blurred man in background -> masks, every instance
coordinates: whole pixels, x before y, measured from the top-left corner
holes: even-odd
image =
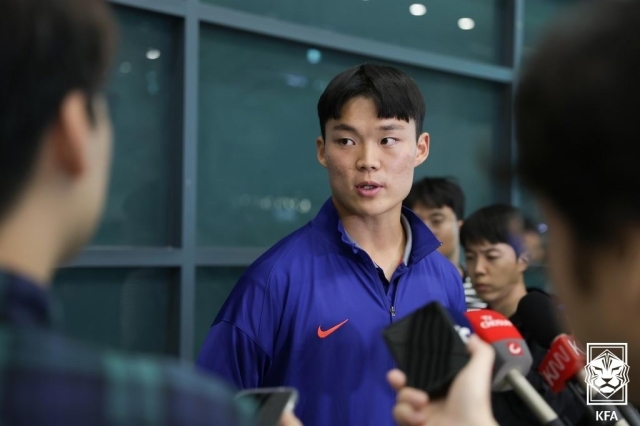
[[[219,382],[201,377],[189,369],[142,358],[129,358],[113,353],[100,353],[55,331],[56,319],[48,291],[56,267],[73,256],[93,234],[104,204],[110,165],[112,137],[107,106],[101,94],[115,42],[115,25],[104,0],[1,0],[0,5],[0,342],[0,423],[14,425],[205,425],[209,424],[250,425],[253,408],[238,404],[229,388]]]
[[[456,266],[462,278],[465,294],[467,309],[481,309],[487,306],[478,296],[471,283],[471,279],[464,265],[461,265],[460,258],[459,230],[463,223],[465,202],[465,198],[462,189],[453,179],[442,177],[426,177],[414,183],[408,196],[402,204],[412,210],[421,218],[442,244],[438,250]]]
[[[527,252],[530,265],[543,265],[546,260],[546,254],[543,236],[538,227],[532,219],[528,217],[524,217],[523,228],[524,226],[523,242]]]
[[[514,233],[514,229],[522,228],[523,217],[517,208],[507,205],[493,205],[480,209],[469,216],[463,225],[460,232],[460,242],[464,250],[467,267],[475,290],[483,302],[487,303],[489,309],[499,312],[507,318],[512,316],[516,311],[520,299],[526,295],[527,291],[524,281],[524,275],[529,263],[522,232]]]
[[[568,12],[546,35],[527,65],[520,79],[515,105],[518,148],[517,170],[524,183],[536,197],[548,227],[548,261],[552,280],[565,309],[571,328],[581,343],[628,342],[629,402],[640,405],[640,333],[634,325],[640,322],[640,223],[640,170],[636,156],[638,100],[640,96],[640,1],[592,1],[583,3]],[[472,360],[456,379],[446,401],[429,403],[427,394],[407,387],[399,393],[395,411],[396,419],[403,425],[495,425],[488,402],[490,373],[493,356],[491,347],[474,339],[470,345]],[[388,378],[395,388],[401,388],[405,379],[399,371],[393,371]]]
[[[430,301],[437,301],[457,312],[466,310],[460,275],[453,265],[437,251],[440,243],[419,218],[401,205],[411,189],[415,168],[426,160],[429,150],[429,135],[422,131],[425,109],[424,101],[417,85],[408,75],[394,68],[369,64],[349,68],[332,79],[317,104],[321,135],[316,142],[318,162],[327,169],[332,195],[311,222],[283,239],[253,263],[238,282],[214,321],[198,359],[198,365],[225,377],[239,388],[288,385],[300,389],[300,402],[296,411],[306,425],[390,426],[394,424],[391,413],[395,396],[383,377],[394,361],[381,336],[382,329]]]

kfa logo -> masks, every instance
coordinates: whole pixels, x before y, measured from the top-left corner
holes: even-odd
[[[587,399],[587,405],[627,405],[627,385],[629,381],[627,359],[627,343],[615,343],[611,344],[599,343],[587,343],[587,363],[585,367],[585,371],[586,375],[585,380],[588,386]]]

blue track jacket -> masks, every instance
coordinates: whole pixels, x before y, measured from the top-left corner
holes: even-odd
[[[312,221],[280,241],[252,264],[237,283],[215,319],[197,360],[197,366],[215,374],[241,389],[260,387],[292,386],[298,389],[300,398],[295,411],[305,426],[391,426],[395,424],[392,417],[395,394],[386,381],[386,374],[395,364],[381,334],[383,328],[431,301],[436,301],[461,312],[466,311],[465,298],[460,276],[456,268],[436,250],[441,244],[417,216],[404,207],[402,213],[410,225],[412,244],[408,264],[401,263],[389,283],[367,253],[357,247],[344,230],[330,198]]]

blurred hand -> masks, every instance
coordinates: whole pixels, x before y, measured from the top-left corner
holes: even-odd
[[[396,421],[402,426],[434,426],[445,425],[474,426],[498,426],[493,417],[490,398],[491,378],[495,354],[493,348],[476,336],[471,335],[467,347],[471,355],[470,361],[459,373],[450,387],[446,398],[430,401],[428,395],[423,391],[413,388],[405,387],[407,377],[399,370],[395,369],[389,372],[387,378],[392,387],[398,391],[397,400],[393,413]]]
[[[302,426],[302,424],[298,418],[292,413],[285,413],[281,418],[280,422],[280,426]]]

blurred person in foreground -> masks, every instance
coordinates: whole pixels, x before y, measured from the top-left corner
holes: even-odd
[[[515,106],[518,147],[517,170],[523,182],[535,196],[548,226],[548,260],[551,277],[559,298],[563,302],[570,327],[580,342],[628,342],[628,362],[630,366],[629,401],[636,405],[640,403],[640,331],[632,325],[640,321],[640,175],[636,154],[638,100],[640,96],[640,1],[586,1],[568,12],[546,35],[526,67],[519,82]],[[403,387],[406,377],[396,369],[388,377],[393,387],[400,390],[394,412],[396,420],[402,425],[496,425],[489,402],[491,367],[494,357],[492,348],[474,338],[468,345],[473,358],[456,379],[445,400],[429,402],[425,392]],[[594,193],[599,203],[594,206]]]
[[[205,425],[209,424],[250,425],[254,407],[237,404],[230,388],[220,382],[199,376],[190,369],[169,362],[95,351],[58,333],[49,289],[56,267],[72,257],[92,235],[102,211],[108,181],[112,142],[108,109],[101,92],[114,46],[116,29],[106,1],[100,0],[1,0],[0,5],[0,342],[0,423],[15,425]],[[300,424],[289,417],[290,425]]]
[[[443,244],[437,250],[456,266],[461,276],[465,293],[465,300],[467,309],[481,309],[487,306],[478,296],[472,285],[470,277],[465,266],[461,264],[459,237],[460,228],[463,223],[465,204],[465,198],[463,190],[453,179],[445,177],[425,177],[414,183],[409,194],[402,204],[416,213]]]

